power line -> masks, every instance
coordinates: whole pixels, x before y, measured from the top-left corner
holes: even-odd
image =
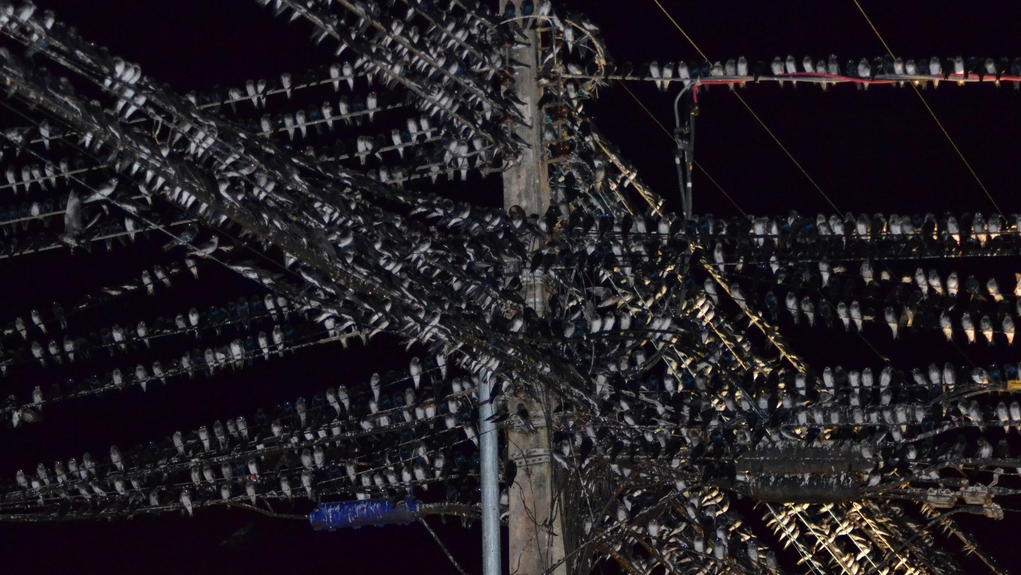
[[[855,443],[873,441],[878,449],[900,449],[900,435],[885,441],[876,432],[889,429],[891,432],[907,434],[908,442],[916,443],[958,427],[977,427],[984,424],[982,416],[971,421],[941,411],[931,425],[950,422],[925,433],[921,419],[900,425],[878,420],[880,406],[868,399],[869,422],[853,423],[848,420],[843,394],[825,400],[814,382],[808,396],[798,396],[803,404],[793,419],[785,412],[772,422],[765,416],[779,406],[769,393],[792,390],[789,368],[782,367],[773,380],[770,375],[780,362],[769,352],[766,357],[753,350],[763,341],[756,334],[747,333],[742,318],[732,319],[730,307],[740,304],[747,317],[752,300],[738,290],[749,275],[756,281],[768,270],[759,255],[774,247],[787,269],[793,260],[876,258],[876,250],[919,259],[933,253],[955,253],[960,240],[937,243],[935,228],[912,224],[910,233],[891,217],[890,233],[879,230],[879,217],[859,235],[852,221],[847,234],[835,222],[830,229],[818,219],[792,217],[775,228],[770,221],[767,234],[763,220],[741,222],[737,215],[724,221],[707,217],[693,223],[659,211],[663,201],[642,184],[636,171],[594,128],[589,132],[582,123],[581,106],[573,106],[580,92],[573,82],[565,83],[559,106],[547,108],[551,113],[547,125],[561,126],[562,140],[555,139],[547,154],[558,156],[549,175],[550,182],[563,175],[563,198],[570,199],[536,222],[547,236],[539,235],[531,226],[519,225],[521,219],[511,215],[510,227],[504,219],[509,214],[470,206],[464,212],[460,203],[452,208],[373,184],[353,172],[318,167],[312,160],[292,154],[292,148],[273,147],[272,139],[250,147],[251,139],[241,139],[234,158],[218,146],[230,146],[233,138],[245,135],[230,122],[202,124],[217,127],[217,133],[201,136],[180,119],[194,117],[190,107],[152,96],[160,108],[146,110],[156,125],[163,126],[165,121],[176,119],[174,133],[167,140],[172,155],[152,148],[149,140],[127,140],[116,152],[151,169],[183,168],[184,175],[173,178],[171,185],[195,186],[201,212],[213,212],[205,218],[218,237],[231,238],[243,249],[247,232],[263,240],[264,258],[277,257],[276,247],[284,250],[283,264],[273,260],[286,273],[297,258],[300,272],[290,272],[292,278],[269,274],[249,262],[237,262],[239,250],[224,251],[212,259],[275,291],[280,291],[298,305],[309,305],[294,313],[309,312],[306,317],[325,324],[327,318],[344,324],[340,332],[352,326],[374,334],[385,330],[407,342],[429,345],[429,352],[438,354],[435,368],[422,365],[423,373],[439,369],[442,373],[449,353],[451,366],[461,368],[485,382],[492,377],[506,395],[503,402],[536,389],[527,387],[525,380],[539,380],[552,397],[533,397],[541,405],[534,411],[547,422],[548,433],[536,436],[541,450],[510,455],[512,461],[545,457],[553,469],[562,466],[568,473],[551,473],[551,501],[560,501],[559,508],[551,504],[547,524],[543,502],[517,517],[510,511],[510,525],[547,529],[546,525],[563,525],[552,528],[560,538],[562,530],[566,551],[548,562],[561,565],[568,557],[578,557],[568,544],[600,558],[616,557],[630,573],[648,572],[654,559],[674,572],[671,555],[680,554],[683,561],[713,562],[747,572],[762,571],[751,550],[761,549],[747,527],[739,532],[737,512],[728,512],[727,492],[747,492],[757,498],[765,482],[805,467],[794,456],[782,455],[777,463],[778,473],[751,472],[752,484],[731,486],[714,484],[715,469],[724,457],[735,459],[748,452],[753,457],[778,453],[779,446],[792,446],[808,438],[803,421],[795,419],[810,408],[824,439],[849,434]],[[127,508],[119,506],[131,479],[143,479],[135,470],[151,469],[148,457],[135,458],[130,452],[128,461],[111,451],[109,464],[104,456],[75,481],[81,496],[63,497],[60,486],[46,480],[52,478],[44,465],[33,475],[18,474],[19,488],[9,501],[0,506],[26,510],[58,507],[69,510],[68,517],[113,517],[128,509],[131,514],[179,511],[184,504],[190,514],[192,508],[244,502],[237,488],[249,476],[262,501],[290,499],[298,492],[295,474],[301,471],[294,459],[300,449],[333,445],[320,461],[352,463],[346,477],[340,467],[314,465],[323,471],[314,471],[301,461],[311,476],[301,478],[311,500],[314,494],[359,498],[389,497],[415,485],[444,482],[449,501],[474,501],[474,453],[462,434],[470,440],[497,434],[485,431],[477,433],[474,428],[472,399],[450,399],[445,377],[431,378],[429,402],[434,402],[437,412],[411,413],[398,407],[398,396],[370,398],[363,385],[361,395],[353,385],[347,398],[356,403],[343,422],[322,427],[322,417],[332,418],[331,407],[340,417],[342,409],[327,394],[326,404],[313,398],[311,410],[300,411],[314,423],[308,426],[303,417],[299,426],[284,403],[279,424],[269,419],[270,438],[266,432],[266,420],[256,416],[255,425],[244,427],[255,439],[254,450],[247,439],[238,453],[231,449],[232,440],[207,448],[201,431],[196,432],[204,452],[199,453],[199,446],[190,434],[186,443],[197,457],[186,462],[167,449],[172,462],[161,466],[171,484],[166,489],[152,486],[156,478],[131,488]],[[52,121],[97,132],[100,137],[110,133],[106,122],[69,115],[60,103],[78,104],[75,97],[65,94],[66,100],[55,100],[54,91],[41,90],[25,79],[33,77],[12,58],[2,66],[20,98],[13,101],[32,107],[40,103],[44,112],[55,109]],[[926,483],[920,471],[911,477],[885,469],[886,477],[890,479],[875,489],[833,493],[838,496],[864,501],[908,496],[893,492],[909,482]],[[819,541],[827,523],[813,512],[793,511],[789,506],[777,512],[790,536],[798,523]],[[262,205],[234,191],[251,189],[271,192],[240,164],[266,166],[267,176],[284,188]],[[231,172],[221,199],[212,188],[200,185],[207,165],[195,161],[204,155],[216,164],[214,174]],[[721,246],[719,262],[708,268],[722,288],[699,290],[697,278],[704,275],[691,262],[707,267],[708,246]],[[188,474],[202,463],[235,465],[226,478],[188,481]],[[518,297],[499,308],[503,296],[524,293],[524,297],[539,300],[538,293],[551,296],[545,311],[536,318],[528,315]],[[989,251],[1015,249],[1012,241],[996,241],[1002,222],[990,224],[988,234],[977,226],[973,233]],[[594,27],[566,27],[551,34],[563,33],[567,54],[582,52],[578,35],[594,34]],[[654,213],[635,213],[622,193],[631,186],[652,205]],[[750,416],[757,414],[775,446],[759,448],[753,437],[755,423]],[[952,391],[959,398],[990,392],[995,388],[972,375],[976,385]],[[453,454],[454,466],[440,465],[427,473],[429,452]],[[810,552],[828,551],[841,567],[853,566],[848,556],[839,556],[831,539]],[[322,342],[323,329],[295,330],[287,341],[303,344],[307,334]],[[988,459],[955,464],[971,477],[990,465]],[[17,35],[23,28],[37,27],[41,37],[46,37],[45,26],[24,15],[17,29],[4,27]],[[913,400],[910,394],[895,406],[884,400],[885,409],[907,409],[931,404]],[[902,562],[910,558],[909,554],[926,563],[930,558],[927,548],[905,547]],[[386,393],[389,387],[403,387],[407,379],[404,371],[373,390]],[[517,414],[522,425],[517,425],[508,407],[508,433],[528,425],[532,415]],[[607,187],[621,198],[621,204],[634,216],[625,220],[623,212],[608,199]],[[215,226],[226,222],[238,222],[243,231],[234,237]],[[731,553],[728,558],[727,537],[738,552],[738,540],[749,545],[749,554]],[[816,276],[799,265],[800,279],[812,289]],[[236,364],[257,353],[253,345],[233,355]],[[825,446],[816,452],[817,465],[838,452]],[[901,530],[888,535],[891,552],[906,537]],[[761,237],[763,249],[748,259],[744,250]],[[894,514],[884,509],[868,510],[877,523]],[[430,232],[419,245],[416,227],[428,221]],[[218,143],[211,152],[190,153],[207,140]],[[753,317],[773,343],[780,326],[763,326]],[[731,251],[740,266],[732,274],[724,261]],[[285,170],[287,162],[273,162],[271,156],[292,160],[302,171]],[[591,386],[559,385],[560,380],[588,385],[595,378],[596,396],[586,390]],[[1000,383],[1001,371],[991,367],[985,381]],[[121,209],[132,206],[118,194],[108,201]],[[361,18],[369,18],[347,0],[340,3]],[[98,193],[87,183],[93,177],[67,178]],[[420,103],[439,99],[446,106],[444,94],[417,98]],[[969,252],[976,247],[974,240],[965,239],[960,251]],[[448,388],[470,396],[469,385],[460,388],[451,381]],[[257,464],[244,473],[245,458],[258,457]],[[213,503],[217,493],[210,486],[220,486],[225,503]],[[658,379],[660,367],[672,374],[673,382]],[[925,452],[916,466],[930,466],[931,455]],[[725,530],[714,537],[706,518]],[[876,290],[898,285],[881,277]],[[188,245],[193,239],[177,238],[169,246]],[[388,43],[401,32],[391,28],[384,36]],[[380,56],[382,65],[395,66],[397,59]],[[357,438],[372,437],[367,450],[358,444]],[[651,521],[662,520],[663,527],[675,531],[658,536],[660,525]],[[584,571],[586,558],[576,559],[581,569],[567,564],[572,570]],[[858,532],[881,529],[874,526],[852,526]],[[716,435],[715,430],[734,430],[741,434]],[[783,487],[786,497],[802,485]],[[10,331],[5,341],[17,341],[18,333]],[[124,475],[112,469],[131,463]],[[94,154],[112,146],[98,142]],[[902,374],[887,388],[900,388]],[[528,277],[522,268],[534,256]],[[553,399],[562,399],[561,409],[553,410]],[[351,50],[368,53],[364,42]],[[585,498],[565,496],[582,489]],[[585,422],[585,436],[573,422]],[[524,444],[517,439],[507,438],[509,446]],[[713,506],[712,516],[696,509]],[[156,494],[144,508],[146,492]],[[422,480],[414,464],[424,464]],[[374,16],[369,24],[377,26],[384,21]],[[479,352],[457,351],[462,344]],[[651,117],[650,111],[628,90],[629,93]],[[91,74],[93,82],[103,81],[102,75]],[[940,224],[940,235],[947,240],[947,230]],[[774,273],[776,285],[788,285]],[[164,211],[178,204],[156,205]],[[1001,488],[993,493],[999,498],[1007,493]],[[167,162],[146,160],[163,155]],[[551,573],[545,566],[530,571]],[[577,66],[577,70],[593,70],[593,66]],[[166,189],[157,197],[173,197]],[[61,148],[73,147],[73,142],[60,143]],[[118,98],[120,87],[108,95]],[[410,251],[405,244],[423,246]],[[326,277],[313,275],[331,269]],[[397,417],[399,409],[406,420],[403,423]],[[386,18],[387,26],[400,20]],[[180,494],[180,504],[169,497]],[[89,54],[86,46],[72,45]],[[742,402],[756,400],[751,406],[745,407]],[[332,178],[340,178],[345,191]],[[285,234],[281,238],[270,223]],[[924,494],[911,500],[925,501]],[[27,132],[17,132],[15,136],[26,137]],[[404,399],[404,407],[416,402]],[[665,126],[652,119],[670,136]],[[556,483],[570,477],[571,483]],[[890,234],[892,241],[879,240]],[[554,414],[569,413],[565,419]],[[145,156],[139,150],[152,150]],[[334,327],[325,327],[333,335]]]
[[[418,521],[422,524],[439,546],[444,553],[461,575],[468,575],[464,568],[459,564],[439,537],[435,532],[422,517],[417,517]]]
[[[694,164],[714,185],[741,213],[744,217],[748,215],[736,202],[708,172],[705,168],[700,165],[697,160],[693,160]]]
[[[995,208],[1003,216],[1003,212],[979,177],[930,106],[916,85],[912,82],[912,88],[920,99],[927,110],[966,167]],[[875,34],[891,57],[895,57],[893,52],[863,8],[857,0],[852,0],[863,16]]]
[[[761,126],[780,147],[788,157],[816,189],[837,212],[841,212],[835,204],[808,173],[758,115],[754,112],[750,106],[740,95],[735,92],[735,95]],[[680,32],[703,58],[708,61],[708,57],[697,45],[693,40],[672,17],[659,0],[652,0]]]
[[[694,76],[685,77],[675,76],[667,78],[648,75],[616,74],[563,73],[561,78],[592,80],[610,80],[632,82],[646,82],[667,84],[682,83],[689,85],[745,85],[766,82],[785,82],[830,85],[849,83],[863,85],[899,85],[905,82],[938,82],[944,79],[944,75],[920,74],[878,73],[872,76],[863,77],[814,71],[806,72],[787,72],[778,74],[742,75],[712,74],[706,77],[699,72]],[[946,77],[961,85],[986,83],[996,83],[996,77],[983,75],[980,79],[977,75],[966,76],[962,73],[948,73]],[[1016,84],[1021,84],[1021,76],[1009,76],[1002,73],[997,81]]]
[[[660,2],[659,0],[652,0],[660,9],[669,20],[681,33],[701,56],[705,60],[709,60],[708,56],[701,50],[693,40],[674,19]]]
[[[662,130],[671,140],[673,139],[669,131],[631,90],[624,83],[618,83],[635,101],[646,113]],[[741,207],[700,164],[696,160],[694,163],[716,187],[734,206],[743,216],[748,215]]]
[[[788,157],[798,168],[809,181],[830,205],[835,210],[839,213],[840,209],[836,205],[794,157],[791,153],[780,141],[776,136],[743,98],[735,92],[734,94],[738,99],[759,123],[762,127],[779,146]]]

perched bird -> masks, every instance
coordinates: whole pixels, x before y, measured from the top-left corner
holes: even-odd
[[[939,318],[941,329],[948,342],[952,341],[953,335],[953,329],[951,319],[947,312],[943,311]]]
[[[943,383],[948,386],[953,387],[956,382],[956,374],[952,364],[948,362],[944,364],[942,375]]]
[[[519,403],[517,407],[516,414],[517,419],[527,432],[533,434],[537,432],[531,421],[530,415],[523,403]]]
[[[899,319],[893,307],[887,306],[884,310],[884,318],[887,324],[891,328],[893,339],[898,339],[898,331]]]
[[[799,324],[799,303],[796,295],[793,291],[789,291],[786,296],[785,301],[786,310],[791,314],[795,324]]]
[[[81,239],[87,227],[84,222],[83,207],[82,202],[74,190],[69,193],[64,215],[64,232],[60,236],[60,240],[72,248],[77,247],[81,245]]]
[[[851,304],[850,309],[850,317],[854,322],[858,331],[861,332],[863,328],[863,316],[861,310],[860,305],[857,300],[853,300]]]
[[[205,258],[210,256],[218,249],[219,237],[214,234],[209,241],[195,248],[191,252],[192,255]]]
[[[947,292],[949,297],[956,298],[958,294],[959,288],[959,283],[958,276],[956,270],[947,277]]]
[[[928,272],[927,282],[931,288],[935,291],[937,295],[942,296],[944,293],[942,282],[935,269],[933,269]]]
[[[1002,425],[1004,432],[1008,432],[1010,427],[1010,419],[1007,405],[1002,401],[998,403],[995,409],[996,416],[998,420]]]
[[[418,390],[421,382],[422,370],[421,362],[418,357],[413,357],[409,365],[409,373],[412,379],[415,389]]]
[[[987,341],[990,346],[994,345],[993,336],[994,331],[992,321],[988,315],[984,315],[980,318],[979,329],[980,331]]]
[[[782,59],[778,56],[773,59],[770,65],[771,72],[773,76],[784,76],[784,63]],[[781,88],[783,87],[783,82],[781,79],[778,83]]]
[[[815,305],[807,295],[800,301],[800,311],[804,314],[808,321],[809,327],[814,327],[815,323]]]
[[[975,343],[976,339],[975,327],[969,312],[963,312],[961,320],[961,326],[967,337],[969,343]]]
[[[845,302],[841,301],[837,305],[837,313],[838,317],[841,321],[845,327],[845,331],[849,331],[850,321],[850,317],[848,307]]]
[[[867,260],[862,262],[860,269],[861,275],[866,285],[870,283],[874,282],[874,274],[873,269],[870,263]]]
[[[188,513],[189,517],[193,516],[193,504],[190,491],[187,488],[181,491],[179,498],[184,508]]]
[[[665,82],[661,81],[662,75],[659,63],[656,60],[649,63],[649,75],[653,80],[654,84],[658,90],[662,91],[666,90]]]

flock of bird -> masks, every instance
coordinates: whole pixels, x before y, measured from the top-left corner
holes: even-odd
[[[186,433],[176,431],[166,439],[122,451],[115,445],[98,460],[86,452],[80,460],[58,461],[50,468],[40,462],[33,473],[17,472],[15,481],[23,490],[18,496],[5,498],[5,506],[24,497],[58,505],[65,514],[89,513],[97,516],[163,511],[183,506],[189,514],[206,503],[257,503],[257,498],[292,499],[299,495],[317,501],[321,491],[333,495],[344,494],[361,499],[389,497],[396,491],[405,497],[413,486],[428,492],[430,483],[442,483],[447,500],[473,504],[472,486],[478,473],[478,451],[463,448],[478,441],[472,416],[476,383],[470,378],[443,379],[446,369],[433,365],[410,377],[399,376],[384,382],[377,373],[370,382],[368,393],[342,385],[314,395],[307,403],[304,397],[275,406],[270,414],[258,409],[253,417],[219,420]]]
[[[0,3],[0,77],[32,123],[1,132],[10,208],[0,223],[7,258],[49,249],[91,250],[97,241],[155,245],[152,263],[78,301],[10,313],[0,337],[2,368],[16,390],[0,408],[15,433],[31,433],[57,405],[75,410],[85,396],[138,393],[273,361],[303,347],[395,335],[413,351],[410,365],[364,382],[327,382],[320,391],[241,418],[229,413],[192,430],[165,430],[139,447],[94,446],[78,460],[20,462],[3,483],[0,517],[7,520],[113,517],[173,511],[196,515],[202,507],[408,497],[473,505],[478,499],[478,387],[492,384],[497,423],[532,433],[537,426],[518,398],[531,394],[549,413],[551,463],[565,484],[565,538],[581,571],[610,556],[635,573],[669,570],[777,572],[786,566],[755,523],[764,524],[817,571],[963,572],[945,540],[914,535],[935,525],[967,543],[965,550],[991,562],[944,509],[1002,517],[998,499],[1018,494],[1020,407],[1006,392],[1019,378],[1017,364],[964,365],[943,359],[900,368],[891,364],[812,366],[796,351],[798,338],[825,328],[842,337],[924,339],[939,345],[1011,346],[1021,308],[1021,276],[977,277],[966,262],[1017,255],[1020,218],[994,214],[711,218],[673,216],[582,110],[601,82],[581,77],[612,73],[597,28],[580,16],[558,16],[548,2],[511,4],[504,23],[475,2],[263,1],[275,14],[310,24],[313,43],[330,49],[337,61],[317,70],[181,97],[31,4]],[[532,27],[548,37],[538,57],[546,93],[538,117],[554,200],[545,215],[485,208],[436,195],[425,179],[463,180],[511,169],[524,146],[515,133],[522,119],[507,52]],[[160,298],[208,277],[213,269],[246,278],[259,295],[235,295],[132,317],[108,311],[125,302]],[[95,366],[91,376],[45,389],[34,378],[73,367]],[[521,289],[539,277],[548,288],[544,314],[528,306]],[[648,74],[666,81],[679,72],[657,64]],[[515,482],[516,464],[503,464],[503,489]]]
[[[782,87],[789,80],[795,88],[798,82],[818,83],[824,91],[831,84],[849,82],[857,84],[860,90],[873,83],[903,85],[910,82],[924,87],[931,83],[936,88],[941,81],[968,82],[993,82],[998,88],[1001,82],[1013,82],[1015,89],[1021,89],[1021,58],[988,58],[964,57],[906,59],[887,56],[841,61],[834,53],[827,58],[818,60],[808,55],[799,60],[791,54],[786,57],[777,56],[771,61],[750,61],[745,57],[714,62],[688,63],[681,61],[661,64],[657,61],[649,62],[636,71],[629,62],[609,71],[611,76],[631,80],[653,81],[658,89],[665,91],[675,82],[687,87],[693,84],[727,83],[732,89],[737,85],[743,86],[749,82],[776,81]]]

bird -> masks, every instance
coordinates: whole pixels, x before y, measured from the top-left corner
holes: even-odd
[[[857,300],[853,300],[851,304],[850,309],[850,317],[854,322],[858,331],[861,332],[863,328],[863,316],[861,310],[860,305]]]
[[[198,257],[206,258],[213,254],[219,248],[219,236],[213,235],[208,242],[194,248],[190,253]]]
[[[378,402],[380,398],[381,386],[381,379],[378,373],[373,373],[370,379],[370,388],[373,395],[374,401]]]
[[[791,291],[786,294],[785,301],[786,308],[791,315],[795,324],[799,324],[799,303],[796,294]]]
[[[945,363],[943,368],[942,377],[944,385],[951,387],[956,383],[956,374],[952,364],[951,365],[949,362]]]
[[[374,119],[375,110],[378,108],[378,98],[376,92],[370,92],[366,98],[366,109],[368,112],[368,118],[371,123]]]
[[[946,311],[942,311],[939,319],[941,328],[941,329],[948,342],[951,342],[953,338],[953,331],[952,322],[950,317]]]
[[[773,59],[770,65],[771,72],[773,76],[784,76],[784,63],[782,59],[778,56]],[[783,87],[783,81],[779,79],[778,83],[781,88]]]
[[[705,293],[713,300],[714,305],[719,305],[719,297],[716,290],[716,284],[712,277],[706,279],[703,285]]]
[[[749,74],[748,62],[746,56],[740,56],[737,61],[736,66],[736,74],[739,76],[748,76]]]
[[[307,120],[305,111],[300,109],[295,112],[295,122],[297,126],[301,133],[303,139],[307,137]]]
[[[179,499],[182,505],[187,512],[190,518],[194,515],[193,510],[193,502],[191,497],[191,493],[189,489],[185,488],[180,492]]]
[[[942,282],[935,269],[931,269],[928,273],[927,282],[930,287],[935,291],[937,295],[942,296],[944,293]]]
[[[979,327],[980,331],[987,341],[990,347],[994,345],[993,334],[994,331],[992,321],[988,315],[984,315],[980,318]]]
[[[280,75],[281,84],[285,92],[288,99],[292,98],[291,97],[292,85],[292,79],[290,73],[285,72]]]
[[[956,270],[947,277],[947,292],[950,298],[956,298],[958,294],[959,288],[959,283],[958,276]]]
[[[409,367],[409,373],[412,379],[415,390],[419,389],[422,373],[422,368],[420,360],[418,357],[413,357],[410,362]]]
[[[928,71],[929,75],[939,77],[943,77],[943,72],[941,63],[939,58],[934,56],[930,59],[928,67]],[[934,85],[938,84],[938,78],[934,80]]]
[[[83,204],[76,192],[73,190],[69,193],[64,215],[64,232],[60,235],[60,240],[72,248],[79,246],[82,235],[86,229],[83,212]]]
[[[921,267],[918,267],[914,275],[914,279],[916,284],[923,295],[923,300],[928,296],[929,284],[925,273]]]
[[[862,262],[860,269],[862,278],[867,285],[874,282],[874,275],[872,267],[870,263],[867,260]]]
[[[661,79],[662,75],[659,63],[655,60],[649,63],[649,75],[653,80],[653,82],[657,89],[661,91],[665,91],[665,83]]]
[[[815,323],[815,306],[807,294],[800,302],[800,309],[806,318],[810,327],[814,327]]]
[[[345,78],[350,90],[354,91],[354,69],[353,65],[349,61],[345,61],[342,65],[343,78]]]
[[[978,458],[983,459],[990,459],[993,454],[993,447],[984,437],[980,437],[978,441],[978,446],[976,454]]]
[[[891,328],[893,339],[898,339],[898,331],[899,319],[895,312],[893,307],[887,306],[884,310],[884,318],[887,324]]]
[[[796,58],[792,55],[788,55],[785,61],[785,66],[784,71],[788,74],[795,74],[798,72]]]
[[[94,189],[93,193],[88,196],[82,203],[90,203],[95,201],[108,199],[113,193],[117,186],[119,181],[115,178],[111,178],[111,179]]]
[[[533,434],[537,432],[531,421],[531,417],[527,409],[523,403],[519,403],[516,409],[516,413],[515,414],[519,422],[529,434]]]
[[[1010,419],[1008,407],[1005,402],[1000,401],[995,409],[996,417],[1002,425],[1004,432],[1008,432],[1010,425]]]
[[[976,340],[975,327],[970,314],[967,312],[963,312],[961,320],[961,324],[962,328],[965,333],[969,343],[975,343]]]

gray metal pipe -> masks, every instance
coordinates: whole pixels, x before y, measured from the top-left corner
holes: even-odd
[[[682,127],[679,109],[679,104],[683,96],[691,89],[697,89],[697,84],[693,82],[688,84],[679,92],[674,101],[675,127],[674,136],[677,149],[675,153],[675,160],[679,179],[682,208],[685,219],[692,218],[693,205],[691,172],[690,168],[693,161],[694,127],[693,117],[688,117],[687,135]],[[686,134],[687,142],[683,139]]]
[[[487,376],[479,383],[479,434],[481,462],[481,501],[483,536],[483,575],[501,575],[500,519],[499,496],[499,468],[498,433],[496,424],[488,420],[494,415],[494,405],[489,401],[492,396],[492,390],[495,383],[494,378]]]

